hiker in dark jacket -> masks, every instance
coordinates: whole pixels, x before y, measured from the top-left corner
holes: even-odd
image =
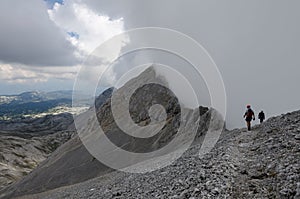
[[[263,111],[262,111],[258,114],[258,119],[260,120],[260,124],[261,122],[262,124],[265,119],[265,115]]]
[[[251,123],[252,119],[255,120],[255,115],[253,110],[252,110],[250,105],[247,105],[247,109],[244,115],[245,120],[246,120],[248,131],[251,131]]]

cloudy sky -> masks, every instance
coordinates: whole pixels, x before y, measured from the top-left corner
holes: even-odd
[[[230,127],[240,126],[244,124],[241,118],[247,103],[251,103],[256,111],[264,109],[268,116],[299,109],[300,95],[299,91],[300,59],[300,28],[299,24],[300,14],[300,2],[296,0],[285,1],[281,0],[253,0],[249,1],[231,0],[226,1],[208,0],[155,0],[147,1],[121,0],[117,1],[105,0],[32,0],[28,1],[2,0],[0,8],[0,25],[1,29],[0,46],[0,94],[11,94],[31,90],[57,90],[72,89],[75,77],[82,61],[101,43],[115,35],[127,30],[149,26],[170,28],[187,34],[205,47],[219,68],[226,87],[228,110],[227,122]],[[114,74],[110,78],[115,79]]]

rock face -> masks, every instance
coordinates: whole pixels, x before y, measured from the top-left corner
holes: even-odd
[[[75,135],[74,120],[72,114],[68,113],[60,113],[62,114],[47,115],[43,117],[33,118],[21,118],[2,121],[0,119],[0,190],[17,181],[27,175],[42,162],[48,158],[50,154],[63,144],[70,140]],[[71,98],[73,92],[57,91],[56,92],[44,93],[31,92],[25,93],[15,97],[11,96],[13,103],[26,103],[31,100],[46,100],[64,97]],[[111,94],[113,89],[109,89],[97,98],[96,102],[98,106],[101,106]]]
[[[199,112],[202,116],[200,121],[199,117],[192,121],[198,122],[200,126],[196,140],[204,135],[210,122],[212,110],[202,107],[195,110],[181,109],[177,99],[170,91],[163,87],[159,87],[154,84],[149,84],[134,94],[143,98],[133,96],[130,105],[131,116],[134,121],[141,126],[145,126],[155,118],[155,112],[152,118],[147,112],[147,108],[154,104],[159,103],[166,109],[166,123],[164,127],[158,135],[142,141],[131,137],[122,137],[122,132],[115,123],[111,110],[111,97],[105,100],[98,98],[95,103],[97,110],[98,121],[104,129],[106,135],[117,145],[121,146],[122,143],[130,143],[123,146],[126,150],[134,152],[145,152],[155,150],[163,146],[173,138],[180,122],[179,119],[182,114],[187,120],[194,115],[194,112]],[[36,169],[22,180],[3,192],[2,196],[8,197],[32,194],[47,191],[56,188],[81,182],[111,173],[114,170],[99,162],[92,156],[88,152],[81,142],[78,136],[75,137],[59,148],[45,161]],[[150,69],[138,77],[128,82],[127,86],[135,85],[139,83],[138,79],[149,80],[158,78],[154,70]],[[89,121],[91,113],[93,115],[93,108],[77,117],[77,121]],[[116,91],[118,96],[118,94],[122,95],[125,93],[123,87]],[[83,127],[93,132],[93,125]],[[111,96],[111,89],[106,92],[102,95]],[[184,122],[184,128],[188,129],[190,124]],[[178,144],[184,143],[185,138],[183,135],[181,140]],[[156,92],[157,96],[152,95]]]
[[[106,90],[100,95],[95,99],[95,106],[98,110],[110,97],[111,99],[112,94],[114,90],[114,88],[110,88]]]
[[[261,125],[255,126],[250,133],[245,129],[237,129],[230,131],[224,131],[214,149],[203,157],[199,159],[200,144],[195,144],[179,159],[171,165],[162,169],[152,172],[144,174],[133,174],[121,172],[115,172],[81,183],[66,187],[62,187],[48,192],[20,197],[26,199],[44,198],[48,199],[69,198],[182,198],[259,198],[298,199],[300,194],[300,168],[299,164],[300,156],[299,141],[297,137],[300,133],[300,111],[296,111],[282,116],[271,118]]]
[[[71,114],[62,114],[53,116],[49,115],[45,117],[37,119],[23,119],[11,121],[4,121],[0,123],[0,190],[12,183],[20,179],[29,173],[39,164],[43,161],[54,151],[61,145],[70,139],[74,132],[67,130],[70,124],[73,122],[73,118]]]
[[[8,135],[21,137],[25,138],[36,137],[51,134],[68,129],[69,127],[73,122],[73,117],[71,114],[67,113],[61,113],[63,114],[53,115],[47,115],[43,117],[39,118],[29,118],[17,119],[5,121],[0,121],[0,132],[2,135],[4,134]]]
[[[295,112],[271,118],[261,125],[254,126],[250,133],[245,129],[237,129],[230,131],[223,129],[221,136],[214,148],[209,153],[200,156],[199,152],[203,147],[203,136],[208,134],[209,126],[219,128],[223,124],[215,110],[201,107],[195,110],[183,109],[179,110],[177,100],[172,93],[156,85],[150,84],[134,93],[133,98],[129,100],[129,108],[132,120],[140,126],[146,126],[157,118],[156,112],[146,111],[148,107],[156,103],[159,98],[159,103],[167,110],[164,116],[167,122],[158,137],[151,137],[146,141],[124,136],[115,121],[116,117],[112,116],[113,99],[101,100],[100,104],[96,102],[97,121],[103,126],[104,132],[114,144],[133,152],[143,152],[160,148],[167,142],[175,136],[174,132],[179,123],[179,115],[186,119],[193,116],[194,112],[200,112],[201,118],[193,118],[195,123],[199,123],[199,127],[194,141],[190,148],[177,160],[167,167],[143,174],[133,174],[113,170],[91,156],[81,142],[78,136],[74,136],[71,140],[60,147],[45,161],[32,172],[22,180],[0,193],[1,198],[17,197],[26,199],[43,198],[139,198],[278,198],[300,198],[300,145],[299,141],[300,129],[300,111]],[[88,123],[95,110],[91,109],[87,112],[82,114],[76,119],[80,122],[91,124],[81,127],[89,132],[94,132],[96,123]],[[132,88],[142,80],[156,78],[155,71],[149,70],[146,77],[142,74],[128,83],[128,88]],[[125,88],[120,88],[116,94],[121,96],[117,98],[116,105],[121,104],[126,98]],[[190,124],[182,123],[186,133],[190,132]],[[183,135],[177,144],[179,145],[185,142]],[[154,97],[148,94],[158,92],[158,98]],[[120,112],[119,118],[126,117],[125,112]],[[134,98],[135,95],[143,97]]]

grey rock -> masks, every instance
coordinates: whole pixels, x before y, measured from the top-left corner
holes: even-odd
[[[43,161],[48,158],[51,153],[71,138],[74,132],[67,130],[72,120],[72,116],[68,114],[63,114],[59,115],[55,115],[51,116],[49,115],[43,118],[35,119],[30,119],[20,120],[19,122],[13,121],[7,122],[3,122],[0,126],[4,123],[9,123],[8,128],[2,128],[0,135],[0,190],[21,179],[28,174]],[[25,129],[30,129],[30,132],[24,133]]]
[[[300,182],[298,182],[297,185],[296,193],[295,198],[296,199],[300,198]]]
[[[299,176],[300,171],[299,162],[300,158],[299,143],[292,132],[296,132],[300,127],[300,110],[269,119],[261,125],[253,126],[253,131],[249,133],[243,129],[237,129],[230,131],[224,129],[219,140],[210,152],[200,157],[199,152],[202,143],[201,139],[205,134],[212,113],[211,109],[203,113],[202,119],[199,123],[201,127],[193,144],[181,157],[172,164],[164,168],[143,174],[134,174],[110,170],[102,164],[92,159],[76,136],[57,150],[43,163],[23,180],[1,193],[3,197],[19,196],[22,198],[109,198],[219,198],[299,198],[300,191]],[[100,120],[107,125],[107,131],[115,128],[109,112],[109,100],[98,109],[105,116]],[[147,123],[149,119],[147,114],[133,113],[136,121]],[[156,150],[163,143],[150,142],[149,146]],[[173,125],[177,122],[174,115],[169,117]],[[142,145],[137,148],[130,146],[131,150],[143,150]],[[170,113],[176,113],[176,109],[170,108]],[[172,139],[171,135],[167,135],[164,140]],[[164,99],[171,103],[175,103],[169,98]],[[82,165],[82,170],[73,165]],[[46,177],[52,175],[52,181]],[[172,124],[166,131],[171,130]],[[148,99],[149,95],[142,98]],[[87,118],[82,114],[82,119]]]

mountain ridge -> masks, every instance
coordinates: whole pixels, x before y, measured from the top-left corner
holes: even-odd
[[[94,106],[75,118],[78,134],[61,146],[54,152],[32,172],[20,181],[0,192],[0,198],[73,198],[203,198],[292,198],[296,199],[300,197],[300,150],[299,146],[300,136],[300,110],[271,118],[262,124],[254,126],[250,133],[245,129],[235,129],[230,131],[225,129],[225,122],[218,112],[212,108],[200,107],[193,110],[181,107],[174,95],[164,87],[153,84],[142,85],[145,81],[154,82],[157,76],[154,70],[150,68],[118,89],[110,89],[97,98]],[[113,144],[127,151],[138,153],[154,151],[163,147],[175,138],[179,138],[176,143],[180,150],[188,142],[185,138],[192,135],[192,124],[199,124],[193,142],[182,155],[182,156],[167,166],[150,172],[132,174],[113,169],[104,163],[97,160],[82,143],[82,139],[88,138],[94,134],[99,136],[90,143],[96,143],[102,146],[101,137],[107,136]],[[148,111],[149,107],[158,102],[166,109],[165,123],[158,136],[154,135],[147,140],[139,139],[125,135],[116,123],[115,119],[126,117],[126,111],[120,111],[118,116],[113,115],[112,106],[115,105],[116,110],[124,110],[120,108],[124,102],[128,93],[133,97],[129,99],[129,110],[131,119],[140,127],[152,125],[161,113],[158,109],[154,112]],[[210,130],[221,130],[221,135],[216,144],[209,153],[203,154],[199,153],[203,148],[204,139]],[[138,172],[140,167],[151,165],[151,159],[136,160],[132,157],[130,164],[124,166],[135,167]],[[104,132],[97,134],[97,127],[100,124]],[[110,158],[111,154],[101,150],[103,156]],[[167,154],[162,154],[157,159],[163,161]],[[176,134],[178,125],[185,130]],[[139,134],[140,130],[132,130],[135,135]],[[117,96],[114,102],[112,95]],[[109,97],[102,100],[103,95]],[[129,123],[125,120],[125,127]],[[82,130],[83,137],[79,137]],[[127,170],[121,166],[120,170]],[[135,90],[135,85],[140,88]],[[158,82],[164,82],[161,78]],[[179,119],[183,118],[182,124]]]
[[[199,198],[247,198],[251,197],[256,198],[291,198],[298,199],[300,195],[299,159],[300,155],[299,145],[300,137],[300,111],[293,112],[270,118],[263,124],[254,126],[252,132],[248,132],[245,128],[226,131],[222,134],[216,146],[211,152],[200,158],[198,153],[200,145],[194,145],[180,158],[171,165],[156,171],[144,174],[131,174],[118,171],[80,183],[69,186],[62,187],[42,193],[18,197],[21,199],[34,199],[43,198],[47,199],[70,198],[133,198],[188,198],[192,197]]]
[[[91,107],[88,111],[76,117],[77,122],[84,124],[81,128],[88,130],[87,135],[95,131],[95,125],[99,122],[105,131],[106,136],[110,137],[115,144],[130,143],[123,146],[127,148],[125,149],[134,152],[142,152],[146,150],[156,150],[168,144],[175,136],[180,138],[176,142],[178,146],[183,146],[187,143],[186,136],[193,133],[189,122],[193,121],[199,124],[200,126],[196,133],[196,142],[201,142],[207,130],[210,123],[212,113],[217,111],[203,107],[193,110],[183,108],[181,111],[177,108],[180,106],[175,96],[165,88],[154,84],[149,84],[140,91],[143,93],[137,93],[137,101],[133,101],[131,109],[133,111],[130,117],[135,118],[136,122],[143,126],[147,125],[150,120],[149,116],[145,110],[141,112],[137,110],[141,107],[146,107],[156,102],[153,93],[160,92],[158,100],[167,110],[167,115],[165,127],[161,130],[160,134],[154,136],[144,141],[130,137],[123,137],[117,136],[121,131],[115,123],[111,110],[111,104],[112,100],[102,100],[102,96],[111,96],[113,89],[109,89],[96,99],[95,103],[96,107]],[[115,170],[100,162],[90,154],[82,143],[78,136],[74,136],[70,141],[60,147],[45,161],[40,165],[30,174],[7,190],[7,193],[11,193],[15,196],[32,193],[36,193],[45,191],[59,187],[65,186],[84,181],[113,172]],[[133,85],[139,85],[146,80],[152,82],[158,78],[154,70],[150,68],[140,75],[127,83],[131,89]],[[123,87],[116,90],[116,95],[125,95],[127,91]],[[97,114],[98,122],[94,123],[90,119],[96,110]],[[187,130],[176,135],[178,124],[183,129]],[[181,116],[184,123],[180,124]],[[142,100],[139,100],[139,96],[142,96]],[[201,112],[201,118],[197,116]],[[122,97],[116,99],[124,99]],[[117,102],[118,106],[121,103]],[[159,80],[160,82],[165,80]]]

